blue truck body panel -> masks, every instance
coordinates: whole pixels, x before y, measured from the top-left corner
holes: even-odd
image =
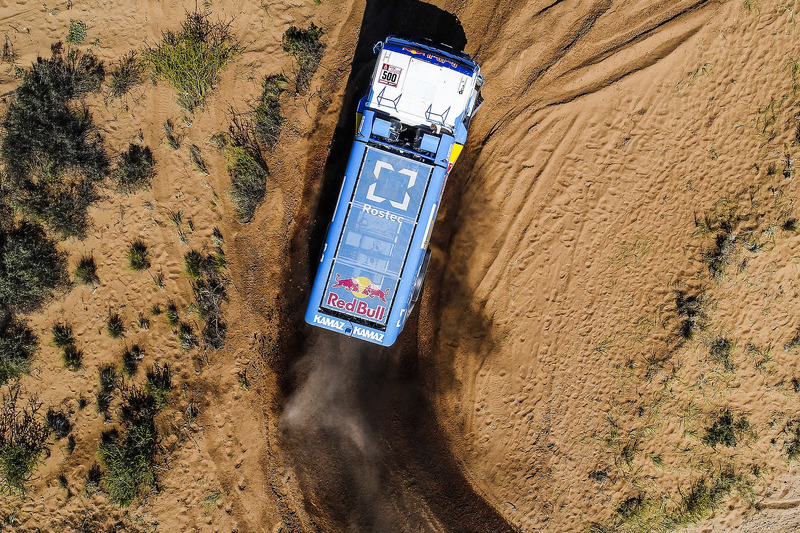
[[[305,317],[310,324],[386,346],[395,342],[414,304],[415,283],[421,283],[423,263],[448,173],[454,160],[453,148],[458,139],[458,152],[466,136],[466,125],[459,124],[451,131],[423,126],[417,130],[414,142],[402,142],[395,138],[400,123],[384,111],[370,108],[368,103],[375,94],[372,90],[359,103],[358,111],[361,117],[333,219],[329,227]],[[383,46],[385,50],[406,54],[473,77],[479,76],[478,66],[463,57],[417,43],[389,37]]]

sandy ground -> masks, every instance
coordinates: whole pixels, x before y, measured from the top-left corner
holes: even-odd
[[[85,240],[61,243],[73,265],[85,251],[94,253],[101,282],[96,289],[75,287],[29,318],[44,342],[23,387],[49,405],[63,405],[70,413],[78,446],[71,456],[55,441],[26,498],[0,498],[0,512],[15,513],[14,531],[67,529],[167,531],[577,531],[612,520],[618,505],[639,493],[676,500],[693,482],[730,463],[752,482],[752,495],[735,494],[696,531],[793,531],[800,528],[797,464],[786,461],[783,427],[798,416],[797,354],[785,348],[800,324],[796,316],[799,235],[780,226],[793,216],[797,176],[783,174],[798,149],[800,73],[791,71],[800,56],[795,2],[576,0],[396,2],[210,2],[211,15],[229,21],[247,51],[225,70],[207,106],[190,117],[180,111],[170,86],[144,84],[124,102],[96,96],[86,101],[112,155],[139,138],[154,149],[158,172],[152,191],[122,197],[109,190],[90,212],[95,225]],[[451,176],[433,238],[433,258],[418,315],[393,349],[381,350],[306,327],[301,321],[313,263],[336,196],[374,41],[398,31],[464,46],[484,68],[486,101],[472,125],[467,147]],[[158,422],[164,450],[156,489],[134,507],[118,510],[101,493],[85,498],[82,486],[106,424],[92,406],[99,365],[118,362],[125,343],[145,347],[145,364],[168,361],[176,371],[176,388]],[[323,28],[327,52],[308,92],[282,99],[288,121],[270,162],[268,197],[249,225],[237,224],[224,190],[230,184],[223,157],[208,140],[226,127],[229,108],[243,109],[258,93],[263,75],[293,71],[292,59],[280,49],[280,36],[290,24],[306,26],[311,20]],[[70,18],[87,22],[86,48],[108,63],[177,26],[193,2],[20,2],[0,6],[0,23],[23,68],[66,34]],[[192,296],[181,260],[185,251],[209,249],[214,226],[222,230],[232,283],[224,315],[230,326],[226,349],[202,353],[181,351],[163,317],[152,317],[149,331],[139,331],[134,320],[173,299],[185,313]],[[755,434],[737,448],[708,448],[700,440],[715,413],[725,406],[747,415]],[[705,256],[714,251],[716,233],[696,226],[705,217],[739,217],[733,233],[740,235],[722,279],[711,277]],[[59,319],[71,322],[84,355],[83,371],[63,371],[56,348],[47,344],[50,326]],[[678,291],[702,295],[707,324],[691,341],[681,341]],[[151,274],[126,271],[123,251],[139,236],[151,247]],[[732,340],[734,372],[723,372],[708,350],[717,336]],[[109,311],[120,311],[129,326],[125,340],[112,340],[101,331]],[[177,152],[164,145],[162,125],[171,118],[185,137]],[[185,149],[192,143],[202,148],[210,175],[193,170]],[[194,224],[184,244],[167,216],[178,210]],[[14,91],[13,64],[0,63],[0,95]],[[189,423],[183,413],[191,399],[201,407],[197,422]],[[72,497],[55,482],[66,474]],[[158,272],[165,276],[163,290],[152,283]]]

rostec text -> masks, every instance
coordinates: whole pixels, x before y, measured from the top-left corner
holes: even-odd
[[[400,217],[388,211],[375,208],[367,204],[365,204],[362,209],[362,211],[374,216],[392,221],[399,221]]]

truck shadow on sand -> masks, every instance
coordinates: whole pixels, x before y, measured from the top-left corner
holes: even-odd
[[[308,292],[287,291],[281,305],[279,336],[274,351],[262,355],[278,377],[281,390],[276,409],[282,412],[279,443],[297,476],[304,500],[303,507],[320,531],[424,531],[493,532],[514,531],[500,514],[476,493],[465,478],[438,424],[426,390],[437,384],[420,366],[417,324],[419,311],[413,313],[396,345],[386,349],[305,325],[303,318]],[[299,223],[290,243],[290,257],[283,282],[287,287],[305,278],[310,288],[325,233],[337,200],[353,140],[357,102],[367,89],[375,59],[372,49],[375,43],[392,34],[416,39],[425,38],[463,50],[467,40],[456,16],[418,0],[386,1],[368,0],[342,107],[320,183],[315,175],[308,178],[309,188],[302,217],[309,223]],[[491,322],[476,310],[467,322],[491,339]],[[429,302],[437,287],[425,287]]]

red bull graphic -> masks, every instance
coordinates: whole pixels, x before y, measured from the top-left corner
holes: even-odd
[[[379,305],[374,309],[366,299],[376,299],[387,304],[390,289],[383,289],[368,278],[364,277],[342,278],[338,272],[335,276],[336,281],[331,287],[331,289],[341,288],[353,294],[354,298],[348,301],[332,291],[327,296],[326,305],[332,308],[345,311],[377,321],[382,321],[386,312],[386,307]]]
[[[336,280],[335,284],[331,286],[332,289],[339,288],[343,288],[358,297],[363,298],[367,297],[372,298],[378,297],[382,302],[387,303],[387,299],[390,289],[382,290],[380,286],[373,284],[369,278],[361,277],[342,279],[338,273],[335,276]]]

